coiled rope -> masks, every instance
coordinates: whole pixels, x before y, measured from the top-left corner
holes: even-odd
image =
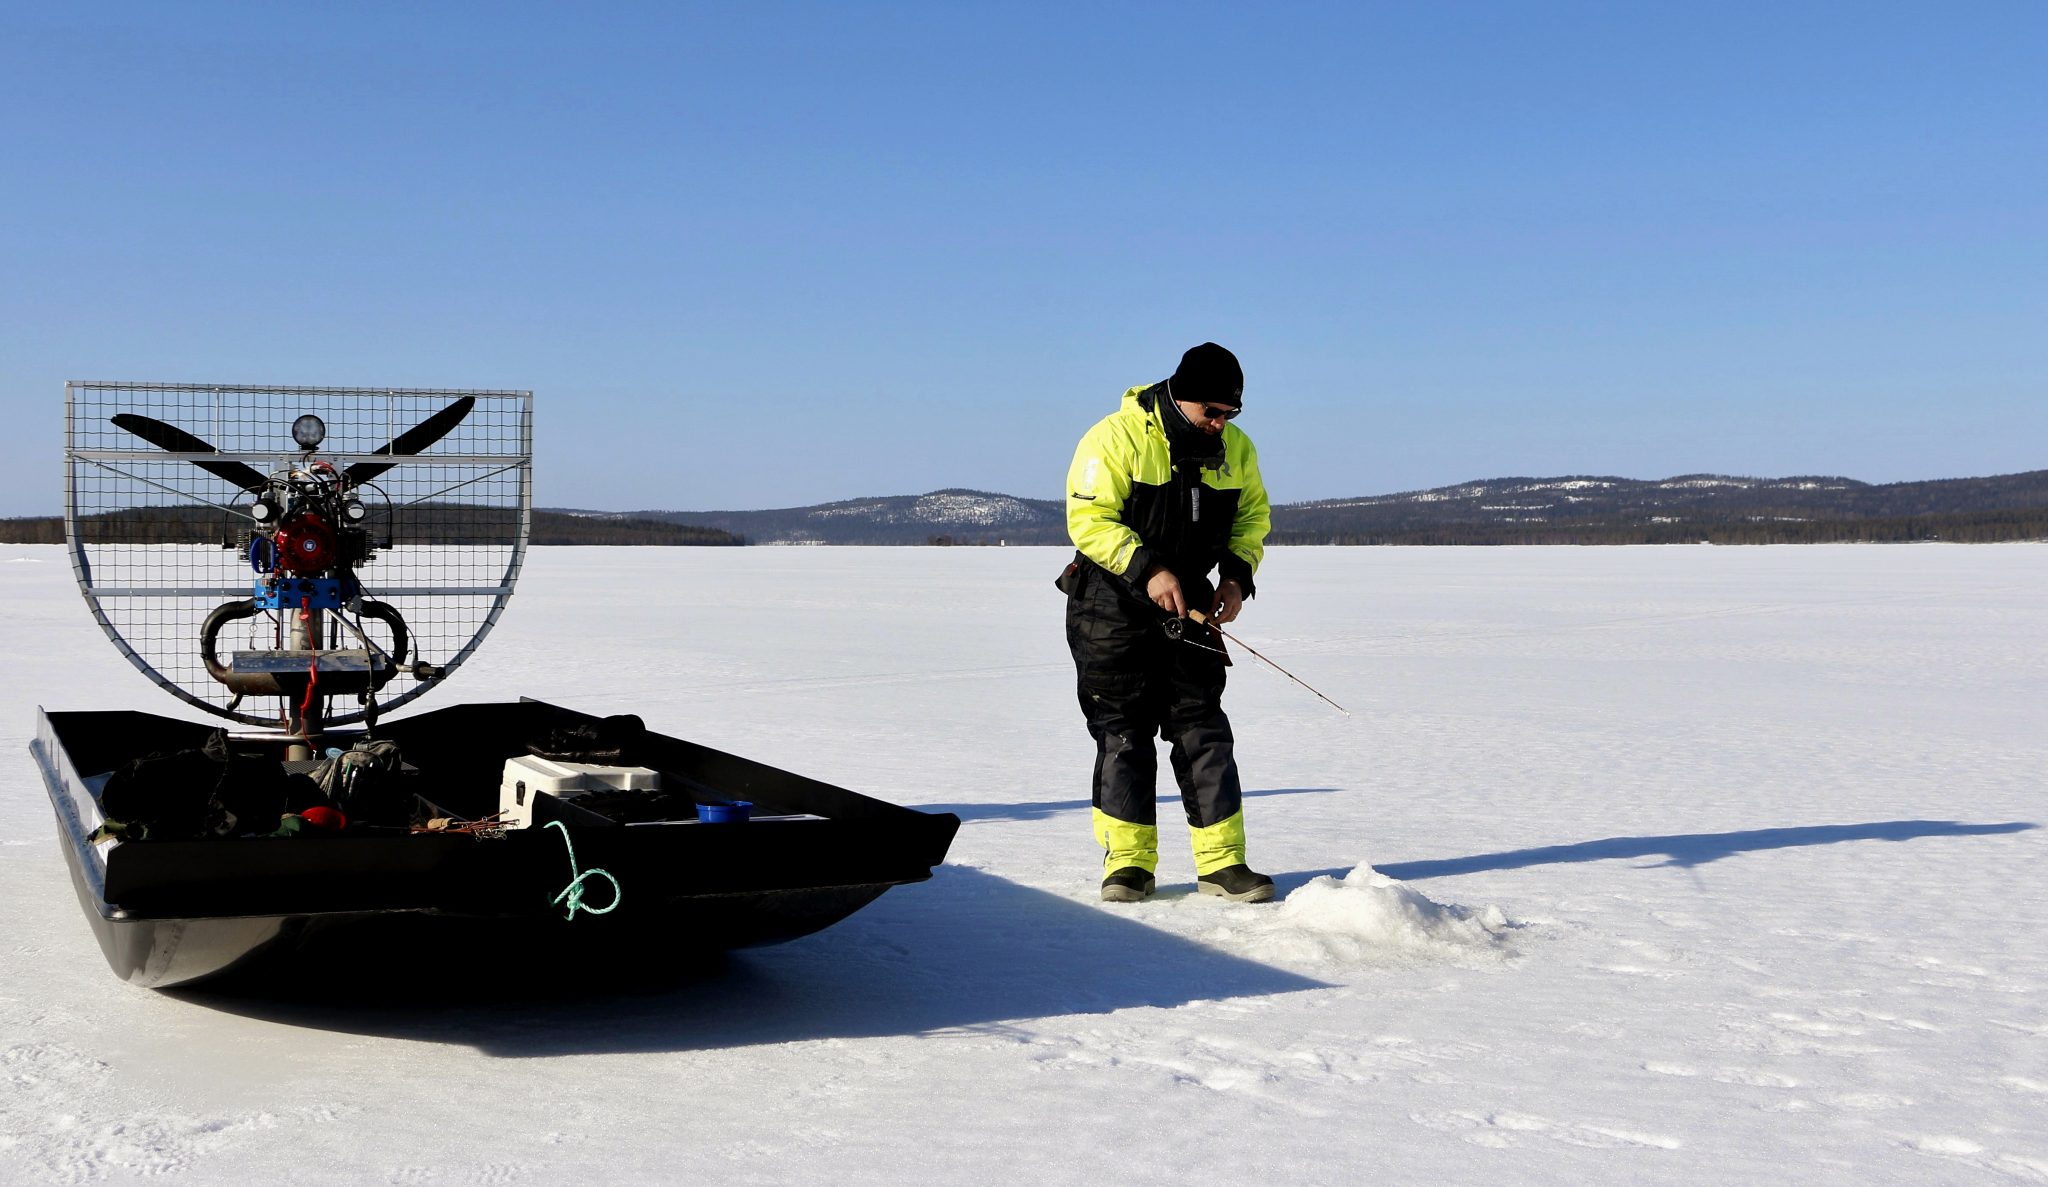
[[[574,920],[578,909],[594,915],[602,915],[615,910],[622,898],[622,890],[616,878],[607,871],[594,867],[588,871],[578,872],[573,846],[568,828],[561,821],[549,821],[546,826],[560,829],[569,857],[571,881],[551,902],[555,905],[567,904],[567,919]],[[593,876],[601,877],[611,884],[614,894],[614,902],[602,908],[593,908],[583,904],[584,882]]]

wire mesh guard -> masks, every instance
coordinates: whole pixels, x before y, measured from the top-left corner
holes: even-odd
[[[362,596],[396,608],[410,635],[406,667],[421,661],[445,675],[469,656],[503,611],[522,565],[531,520],[531,392],[72,382],[66,388],[66,534],[75,574],[94,615],[116,645],[145,675],[196,707],[249,724],[277,725],[285,714],[259,701],[247,705],[209,673],[202,656],[201,631],[216,606],[251,599],[278,529],[260,524],[263,480],[274,474],[350,473],[368,555],[351,569]],[[217,641],[220,652],[287,647],[290,611],[261,610],[226,626]],[[335,646],[353,646],[356,632],[389,652],[395,635],[386,621],[336,612],[343,621]],[[400,674],[376,696],[380,712],[402,706],[432,686]],[[308,413],[325,421],[325,440],[312,455],[294,443],[293,422]],[[350,695],[334,699],[324,720],[333,725],[362,720],[362,706]],[[454,419],[453,428],[417,449],[421,429],[439,429]]]

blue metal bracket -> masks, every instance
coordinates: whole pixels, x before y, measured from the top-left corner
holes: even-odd
[[[322,610],[335,610],[343,607],[342,582],[338,579],[283,577],[273,583],[259,580],[254,583],[254,601],[260,610],[295,610],[303,608]]]

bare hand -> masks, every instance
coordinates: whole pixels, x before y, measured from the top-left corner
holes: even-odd
[[[1211,616],[1217,624],[1226,624],[1235,620],[1242,610],[1242,595],[1240,586],[1233,580],[1225,579],[1217,588]]]
[[[1160,608],[1177,618],[1186,616],[1187,609],[1181,584],[1173,573],[1162,565],[1154,568],[1146,583],[1146,595]]]

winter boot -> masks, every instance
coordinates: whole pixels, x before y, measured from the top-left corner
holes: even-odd
[[[1275,896],[1275,884],[1271,878],[1253,871],[1247,865],[1240,863],[1198,876],[1198,891],[1203,894],[1220,896],[1235,902],[1269,902]]]
[[[1101,891],[1102,900],[1106,902],[1139,902],[1152,895],[1155,887],[1155,878],[1152,873],[1136,866],[1125,866],[1111,873],[1103,881]]]

